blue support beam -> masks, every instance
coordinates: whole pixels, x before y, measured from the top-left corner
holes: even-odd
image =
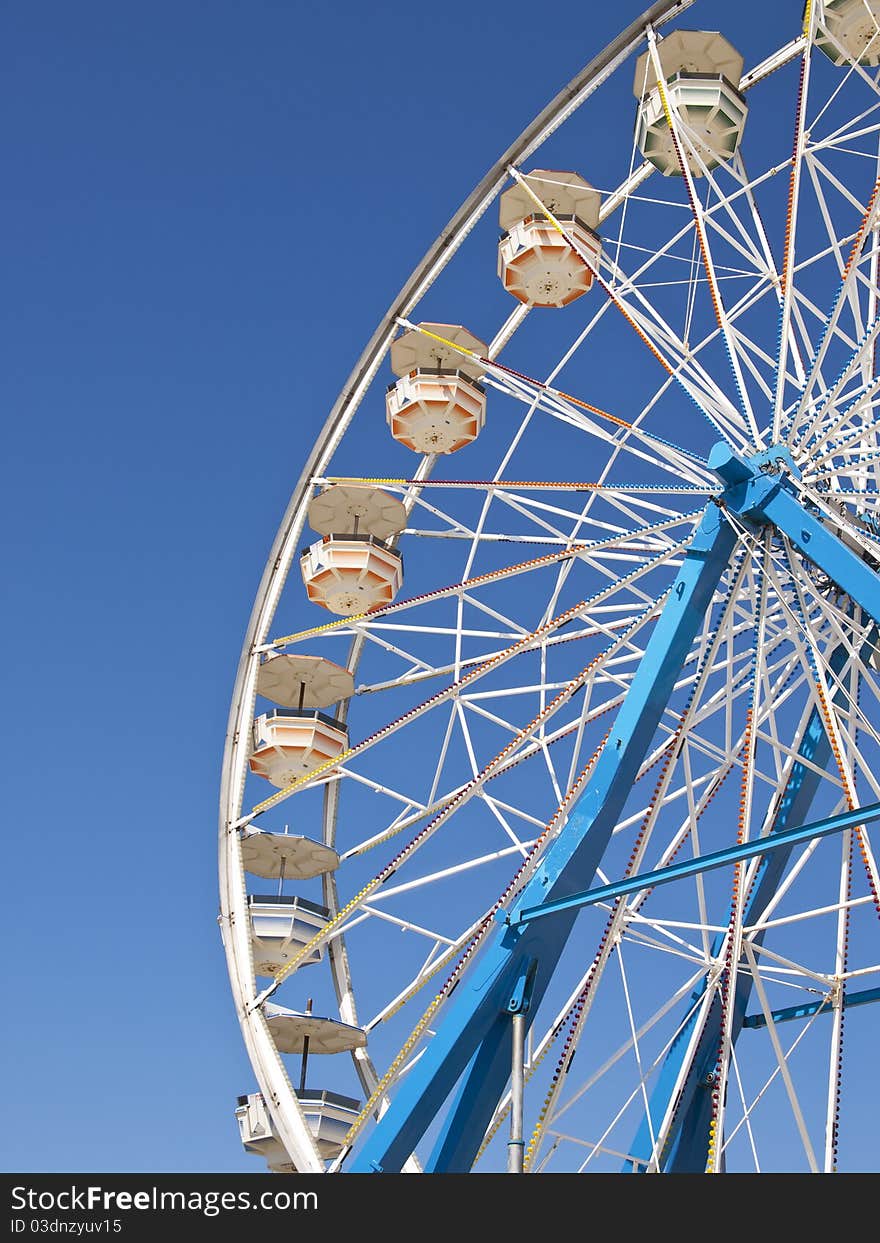
[[[774,833],[743,844],[712,852],[653,871],[537,906],[521,908],[516,917],[516,923],[524,923],[553,915],[559,912],[589,906],[604,901],[612,901],[622,895],[656,887],[676,880],[712,870],[760,855],[765,856],[779,849],[791,850],[794,846],[859,825],[880,819],[880,803],[875,803],[793,829]],[[512,916],[508,922],[515,922]]]
[[[807,1018],[819,1013],[831,1013],[833,1008],[829,998],[815,1003],[799,1005],[771,1011],[771,1018],[774,1024]],[[874,988],[844,995],[843,1008],[847,1009],[880,1001],[880,988]],[[762,1028],[768,1026],[765,1014],[748,1015],[743,1021],[743,1028],[748,1029]]]
[[[399,1085],[393,1101],[350,1166],[351,1172],[399,1171],[463,1075],[454,1106],[426,1169],[443,1173],[469,1170],[510,1072],[505,1036],[509,1036],[509,1015],[504,1015],[523,961],[538,962],[527,1023],[532,1021],[574,924],[576,910],[533,924],[500,928],[461,981],[445,1008],[442,1022],[418,1062]],[[710,503],[687,551],[606,744],[575,810],[525,887],[516,907],[563,897],[591,883],[700,625],[710,610],[713,596],[736,543],[735,531],[714,503]]]
[[[711,1075],[720,1036],[721,1010],[717,997],[712,1004],[696,1049],[691,1055],[691,1066],[680,1093],[674,1129],[669,1139],[661,1168],[670,1173],[703,1171],[705,1164],[711,1108]],[[773,834],[786,831],[787,826],[804,822],[832,753],[820,713],[813,710],[797,749],[799,756],[780,795],[773,818]],[[691,1013],[665,1060],[649,1105],[655,1135],[669,1104],[697,1022],[697,1013]],[[791,848],[763,856],[744,918],[745,924],[756,924],[773,897],[789,863]],[[748,973],[740,973],[733,1002],[732,1041],[737,1040],[751,995],[753,977]],[[646,1166],[653,1150],[652,1129],[645,1118],[630,1149],[642,1162],[632,1168],[634,1173]],[[844,668],[849,653],[840,644],[829,657],[829,667],[836,676]],[[720,953],[723,938],[719,936],[712,947],[713,958]],[[865,647],[871,648],[877,636],[874,627]],[[757,934],[753,940],[756,946],[763,944],[763,934]],[[692,1000],[699,1001],[706,986]]]

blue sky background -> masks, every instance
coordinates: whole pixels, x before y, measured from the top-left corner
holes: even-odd
[[[343,0],[333,8],[266,0],[133,4],[37,0],[5,6],[0,22],[3,195],[0,204],[5,571],[3,756],[7,861],[3,903],[5,1125],[0,1136],[0,1167],[9,1171],[260,1171],[238,1145],[234,1097],[254,1086],[234,1015],[217,927],[216,831],[219,770],[228,705],[242,637],[263,563],[304,457],[350,368],[407,275],[477,180],[540,108],[644,6],[641,0],[551,10],[520,0],[487,0],[456,10]],[[766,39],[797,33],[801,5],[774,4]]]

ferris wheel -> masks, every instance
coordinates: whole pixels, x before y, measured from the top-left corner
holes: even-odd
[[[503,154],[433,245],[375,331],[305,461],[257,592],[234,687],[221,781],[220,926],[237,1014],[256,1082],[235,1110],[243,1145],[277,1172],[738,1172],[866,1170],[878,1167],[872,1083],[880,992],[880,878],[874,844],[880,811],[880,435],[880,0],[791,2],[790,30],[769,44],[760,5],[719,6],[694,0],[659,0],[583,69]],[[616,142],[590,143],[598,126]]]

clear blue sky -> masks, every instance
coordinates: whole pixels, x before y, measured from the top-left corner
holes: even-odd
[[[5,1112],[0,1167],[9,1171],[257,1171],[263,1167],[240,1149],[233,1113],[236,1095],[254,1087],[230,999],[217,925],[216,833],[219,768],[229,699],[241,640],[266,553],[303,459],[352,364],[408,273],[472,187],[527,122],[643,5],[642,0],[556,8],[518,0],[486,0],[456,9],[346,0],[332,7],[263,0],[132,4],[34,0],[5,6],[0,25],[3,195],[1,205],[5,578],[3,755],[6,856],[3,916]],[[796,31],[801,4],[786,0],[769,19]]]

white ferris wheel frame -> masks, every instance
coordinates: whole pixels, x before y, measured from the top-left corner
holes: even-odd
[[[279,600],[303,532],[314,480],[322,476],[389,349],[393,338],[502,189],[515,168],[543,145],[549,136],[644,42],[648,30],[658,29],[690,8],[696,0],[658,0],[602,51],[551,102],[502,155],[462,205],[423,258],[376,329],[333,406],[296,485],[268,557],[245,634],[235,680],[222,761],[219,828],[220,922],[234,1002],[250,1061],[279,1138],[299,1171],[321,1173],[326,1168],[260,1008],[249,931],[247,896],[239,833],[258,668]],[[804,38],[793,40],[745,75],[739,87],[744,91],[793,59],[803,50]],[[331,971],[343,1022],[351,1015],[351,982],[344,952],[331,950]],[[654,170],[646,160],[602,205],[603,219],[612,213]],[[521,306],[513,312],[489,349],[493,358],[524,320],[528,310]],[[359,1051],[358,1072],[366,1091],[373,1092],[379,1080],[366,1051]],[[335,823],[338,788],[329,786],[325,817],[325,841]],[[434,459],[424,457],[416,476],[418,481],[429,479]],[[336,912],[335,880],[328,881],[331,914]],[[356,670],[362,645],[354,641],[351,665]]]

